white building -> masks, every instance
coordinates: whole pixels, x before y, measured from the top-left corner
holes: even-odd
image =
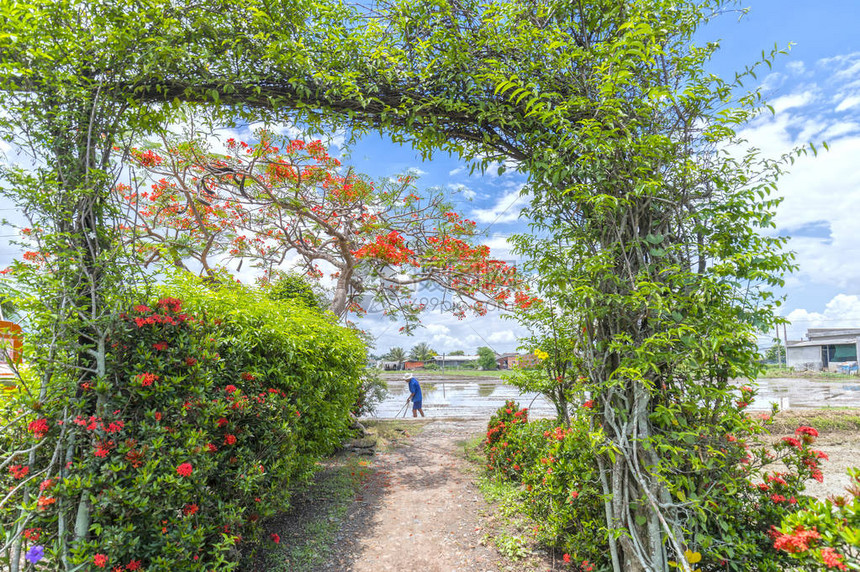
[[[786,344],[786,358],[788,367],[800,370],[847,372],[857,370],[857,359],[860,354],[860,328],[820,328],[807,330],[806,339],[796,341],[788,340]]]
[[[470,362],[475,362],[479,359],[479,355],[437,355],[433,357],[435,364],[441,367],[459,367]]]

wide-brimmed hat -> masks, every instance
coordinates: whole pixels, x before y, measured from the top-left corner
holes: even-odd
[[[408,373],[404,373],[404,379],[409,380],[413,377],[412,374],[407,372]]]

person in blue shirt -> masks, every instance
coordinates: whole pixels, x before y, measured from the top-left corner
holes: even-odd
[[[424,416],[422,405],[422,394],[420,385],[416,378],[410,373],[406,373],[404,378],[408,383],[410,394],[409,398],[407,398],[407,403],[412,402],[413,406],[412,413],[415,418],[419,412],[423,418]]]

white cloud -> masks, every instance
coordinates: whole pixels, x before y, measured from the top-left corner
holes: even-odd
[[[417,167],[410,167],[406,169],[406,173],[410,175],[412,175],[416,177],[422,177],[428,174],[427,172]]]
[[[465,171],[465,167],[461,166],[447,172],[449,173],[447,174],[452,177],[457,175]]]
[[[792,61],[785,65],[789,72],[794,75],[803,75],[806,71],[805,65],[803,61],[798,60],[796,61]]]
[[[771,105],[774,109],[775,113],[778,114],[792,108],[805,106],[815,101],[816,97],[816,92],[810,89],[805,91],[784,96],[775,99],[771,101]]]
[[[477,209],[472,212],[471,217],[475,221],[491,225],[495,223],[507,223],[516,221],[519,218],[521,210],[530,202],[530,195],[521,193],[521,191],[524,185],[520,184],[513,190],[504,194],[497,201],[492,207],[484,209]]]
[[[508,343],[512,343],[517,339],[513,331],[509,330],[504,330],[500,331],[497,331],[491,334],[486,340],[495,344]]]
[[[429,324],[425,327],[427,331],[432,334],[447,334],[450,332],[450,328],[449,328],[443,324]]]
[[[463,184],[449,184],[448,187],[451,190],[457,193],[461,193],[467,200],[471,201],[476,197],[477,193],[473,190],[467,186]]]
[[[790,339],[799,339],[810,328],[817,328],[860,327],[860,298],[856,295],[838,294],[828,302],[822,312],[811,311],[801,308],[795,310],[789,313],[787,317],[791,324],[788,329]]]
[[[855,95],[846,97],[837,105],[835,111],[840,112],[848,110],[858,106],[860,106],[860,96]]]

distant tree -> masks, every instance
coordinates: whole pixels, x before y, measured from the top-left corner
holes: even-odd
[[[767,349],[764,355],[764,359],[765,363],[786,364],[786,350],[780,339],[776,338],[772,341],[776,342],[772,346]]]
[[[461,356],[465,355],[464,351],[462,350],[458,350],[451,352],[447,355],[452,356]]]
[[[477,361],[480,367],[485,370],[493,370],[497,369],[496,354],[493,350],[485,346],[477,348],[477,352],[479,357]]]
[[[409,357],[411,360],[424,362],[432,359],[437,354],[425,341],[417,344],[410,350]]]
[[[400,347],[392,347],[387,353],[383,355],[383,359],[387,361],[391,361],[396,362],[400,364],[406,361],[407,356],[405,350]]]

